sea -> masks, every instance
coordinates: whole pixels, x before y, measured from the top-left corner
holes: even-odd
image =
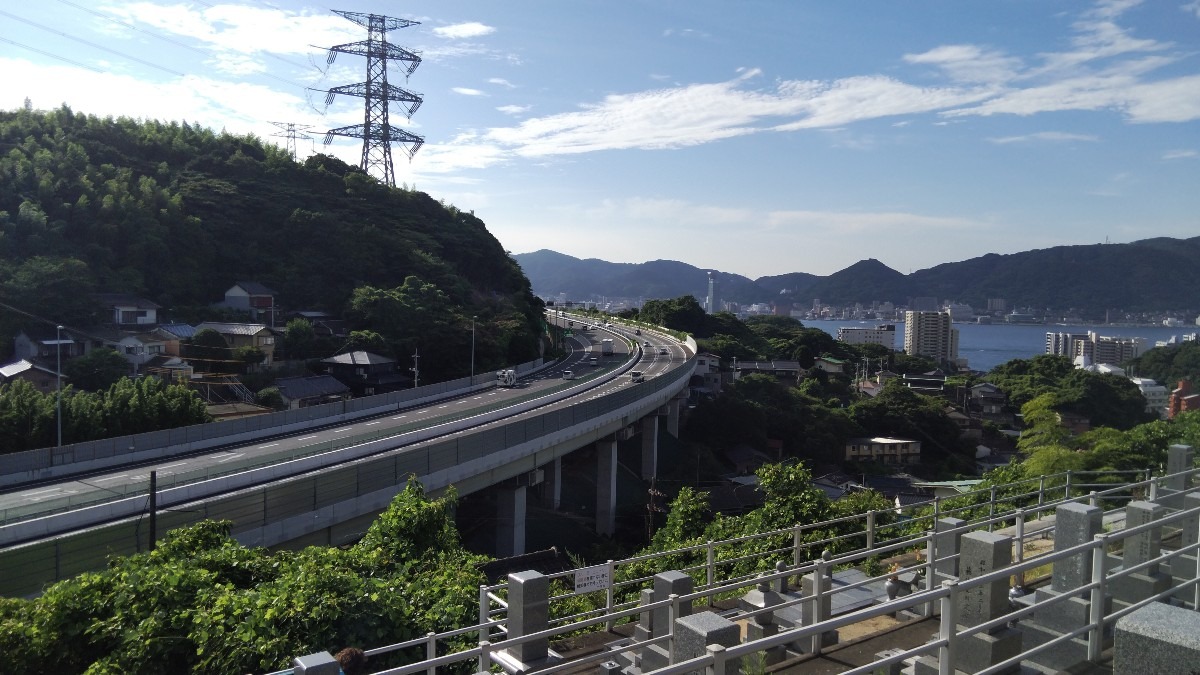
[[[1166,341],[1173,337],[1182,340],[1182,336],[1200,332],[1200,326],[1173,327],[1096,324],[1091,325],[976,323],[955,323],[954,327],[959,330],[959,357],[967,359],[967,368],[977,371],[989,371],[996,366],[1014,359],[1027,359],[1045,352],[1046,334],[1052,332],[1081,333],[1096,332],[1099,336],[1124,338],[1137,337],[1146,338],[1146,349],[1153,348],[1158,341]],[[804,326],[820,329],[836,337],[839,327],[872,327],[893,322],[872,321],[819,320],[803,320]],[[896,343],[892,349],[903,350],[904,322],[896,322]]]

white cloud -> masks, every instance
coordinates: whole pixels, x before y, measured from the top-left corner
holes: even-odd
[[[454,87],[450,90],[461,95],[470,96],[486,96],[485,92],[477,89],[462,87]]]
[[[511,115],[519,115],[531,109],[531,106],[509,105],[496,107],[496,110],[503,113]]]
[[[1014,136],[991,138],[987,139],[992,143],[997,144],[1022,143],[1039,141],[1060,142],[1068,142],[1077,141],[1094,142],[1100,139],[1094,135],[1063,132],[1037,132],[1029,134]]]
[[[481,37],[493,33],[496,28],[477,22],[462,23],[434,28],[432,32],[437,36],[450,39],[460,39]]]
[[[506,79],[502,78],[490,78],[486,81],[490,84],[493,84],[510,88],[515,88],[515,85],[514,85]]]
[[[1013,79],[1022,66],[1020,59],[1006,56],[996,51],[987,51],[975,45],[944,45],[920,54],[907,54],[902,58],[908,63],[933,65],[941,69],[953,80],[960,82],[990,84],[1003,83]]]
[[[1200,0],[1192,0],[1186,3],[1181,6],[1181,9],[1196,16],[1196,18],[1200,18]]]
[[[1166,151],[1161,158],[1165,160],[1186,159],[1192,159],[1200,157],[1200,152],[1194,150],[1182,149]]]

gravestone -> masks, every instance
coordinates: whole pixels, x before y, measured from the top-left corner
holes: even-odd
[[[781,604],[783,600],[782,596],[772,588],[770,583],[766,581],[760,581],[758,585],[740,599],[739,606],[741,610],[749,612],[765,609]],[[772,611],[761,611],[748,618],[745,625],[747,641],[753,641],[778,634],[779,628]],[[783,660],[787,654],[784,645],[768,650],[765,656],[764,665],[773,665]]]
[[[1058,560],[1054,564],[1050,588],[1037,589],[1034,594],[1035,611],[1019,623],[1017,629],[1023,634],[1023,648],[1027,650],[1044,644],[1067,633],[1080,628],[1089,622],[1091,606],[1090,597],[1079,593],[1079,587],[1092,581],[1092,554],[1090,549]],[[1055,552],[1062,551],[1093,540],[1102,530],[1102,511],[1099,507],[1071,502],[1055,508]],[[1029,660],[1043,667],[1059,670],[1073,666],[1085,660],[1087,655],[1087,642],[1077,637],[1059,643],[1038,654],[1031,656]],[[1105,596],[1105,614],[1111,606],[1111,597]],[[1053,604],[1047,603],[1065,596],[1066,598]]]
[[[1133,604],[1153,595],[1161,593],[1170,587],[1171,577],[1159,571],[1159,565],[1155,563],[1134,573],[1113,579],[1110,585],[1114,601],[1125,605]],[[1161,550],[1161,527],[1153,527],[1146,531],[1133,534],[1123,538],[1122,568],[1129,569],[1158,557]],[[1166,512],[1165,508],[1153,502],[1133,501],[1126,506],[1126,528],[1132,528],[1158,521]]]
[[[962,536],[959,561],[960,583],[956,598],[957,632],[1007,615],[1010,608],[1008,597],[1008,577],[1002,576],[993,581],[976,585],[961,583],[1010,566],[1012,562],[1012,537],[981,531],[968,533]],[[991,667],[1021,653],[1022,633],[1003,625],[965,636],[955,652],[953,667],[957,670],[972,673]],[[924,675],[938,672],[938,658],[931,656],[918,658],[914,665],[915,675]],[[1018,672],[1020,665],[1016,665],[1002,672]]]
[[[1173,576],[1172,585],[1178,587],[1197,576],[1197,555],[1194,549],[1191,553],[1182,553],[1170,560],[1166,569]],[[1200,513],[1193,513],[1179,521],[1180,532],[1179,549],[1185,549],[1190,546],[1195,546],[1200,538]],[[1178,588],[1173,598],[1196,610],[1196,587]],[[1200,509],[1200,493],[1190,493],[1183,496],[1182,510],[1189,511]]]
[[[653,582],[652,601],[657,603],[668,599],[671,595],[682,596],[693,593],[694,582],[688,574],[677,571],[669,571],[654,575]],[[642,649],[639,660],[641,670],[646,671],[659,669],[669,664],[669,653],[665,647],[651,645]],[[668,605],[650,610],[650,629],[651,637],[661,637],[668,634],[671,621],[671,609]],[[680,602],[677,619],[688,616],[693,612],[691,600]]]

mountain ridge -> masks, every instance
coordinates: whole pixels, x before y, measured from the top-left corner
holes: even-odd
[[[640,263],[614,263],[594,258],[584,260],[546,249],[513,256],[528,277],[535,293],[546,298],[564,294],[571,300],[595,300],[603,298],[668,298],[690,295],[704,299],[710,272],[719,284],[718,296],[723,300],[743,304],[775,302],[783,298],[803,307],[818,298],[823,304],[844,305],[879,301],[905,305],[922,296],[965,303],[982,309],[990,298],[1004,298],[1008,306],[1099,314],[1111,308],[1132,311],[1172,311],[1197,309],[1196,289],[1200,287],[1200,236],[1186,239],[1155,237],[1123,244],[1067,245],[1006,254],[990,253],[967,260],[943,263],[905,275],[870,257],[827,276],[796,272],[753,279],[714,269],[699,268],[680,261],[657,260]]]

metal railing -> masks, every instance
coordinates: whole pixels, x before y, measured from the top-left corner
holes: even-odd
[[[809,524],[604,563],[612,581],[604,590],[604,605],[582,612],[554,615],[547,630],[511,639],[506,635],[507,582],[481,586],[478,624],[367,652],[380,654],[425,643],[434,654],[438,644],[473,632],[479,637],[476,647],[378,672],[399,675],[472,661],[478,672],[486,672],[494,663],[492,655],[496,650],[535,640],[560,638],[583,631],[603,630],[657,608],[669,607],[672,628],[681,602],[712,605],[760,583],[777,583],[811,574],[826,576],[836,569],[863,566],[869,559],[915,551],[919,553],[914,563],[825,591],[816,583],[814,592],[759,610],[734,612],[727,617],[735,621],[805,603],[817,606],[821,597],[850,592],[883,581],[895,574],[913,574],[924,586],[905,596],[733,647],[711,649],[707,655],[653,671],[657,675],[683,673],[703,668],[712,673],[722,673],[730,660],[806,640],[815,654],[821,652],[820,637],[825,632],[906,609],[927,606],[926,615],[940,615],[939,638],[847,673],[869,673],[882,666],[922,655],[936,655],[945,673],[959,644],[966,636],[996,628],[1084,592],[1101,599],[1114,580],[1199,549],[1200,545],[1185,546],[1124,570],[1110,571],[1106,556],[1116,543],[1134,535],[1200,516],[1200,507],[1177,512],[1150,523],[1097,535],[1094,540],[1066,549],[1023,556],[1026,542],[1054,532],[1054,525],[1039,525],[1037,515],[1075,501],[1095,506],[1107,501],[1124,501],[1136,496],[1155,497],[1166,480],[1182,477],[1191,480],[1200,470],[1192,469],[1169,476],[1156,476],[1081,494],[1073,494],[1101,484],[1080,482],[1088,476],[1113,472],[1066,472],[965,493],[962,497],[1037,484],[1035,489],[1008,495],[1003,501],[1028,503],[1003,514],[981,505],[938,508],[945,500],[930,500],[923,505],[932,511],[912,520],[931,523],[929,528],[881,542],[873,533],[877,512]],[[1017,577],[1084,552],[1094,557],[1092,582],[1033,607],[1023,607],[960,632],[956,622],[957,598],[977,586]],[[973,579],[936,582],[936,565],[957,559],[955,555],[937,557],[936,537],[998,527],[1013,531],[1014,563]],[[679,569],[703,580],[694,593],[648,604],[618,600],[624,592],[645,588],[653,575],[618,580],[617,570],[624,566],[704,551],[704,563]],[[791,534],[792,545],[759,552],[750,557],[765,560],[784,552],[791,553],[792,563],[763,564],[759,572],[720,579],[720,567],[736,557],[719,561],[717,551],[761,538]],[[1099,646],[1105,628],[1134,609],[1189,587],[1195,589],[1195,600],[1200,604],[1200,568],[1191,580],[1132,606],[1093,617],[1077,631],[1025,651],[1018,656],[983,672],[996,672],[1072,638],[1085,634]],[[861,537],[869,544],[837,556],[824,555],[811,562],[800,562],[816,547],[824,547],[851,537]],[[861,531],[804,542],[802,533],[860,520],[866,525]],[[967,514],[970,509],[991,511],[952,529],[935,531],[931,525],[938,518]],[[612,658],[604,652],[550,667],[538,672],[553,673]],[[621,652],[655,644],[670,647],[674,629],[665,636],[642,642],[623,642]],[[1122,508],[1105,511],[1105,522],[1123,527]],[[580,595],[569,592],[550,597],[551,606]],[[578,569],[546,575],[551,580],[567,580]]]

